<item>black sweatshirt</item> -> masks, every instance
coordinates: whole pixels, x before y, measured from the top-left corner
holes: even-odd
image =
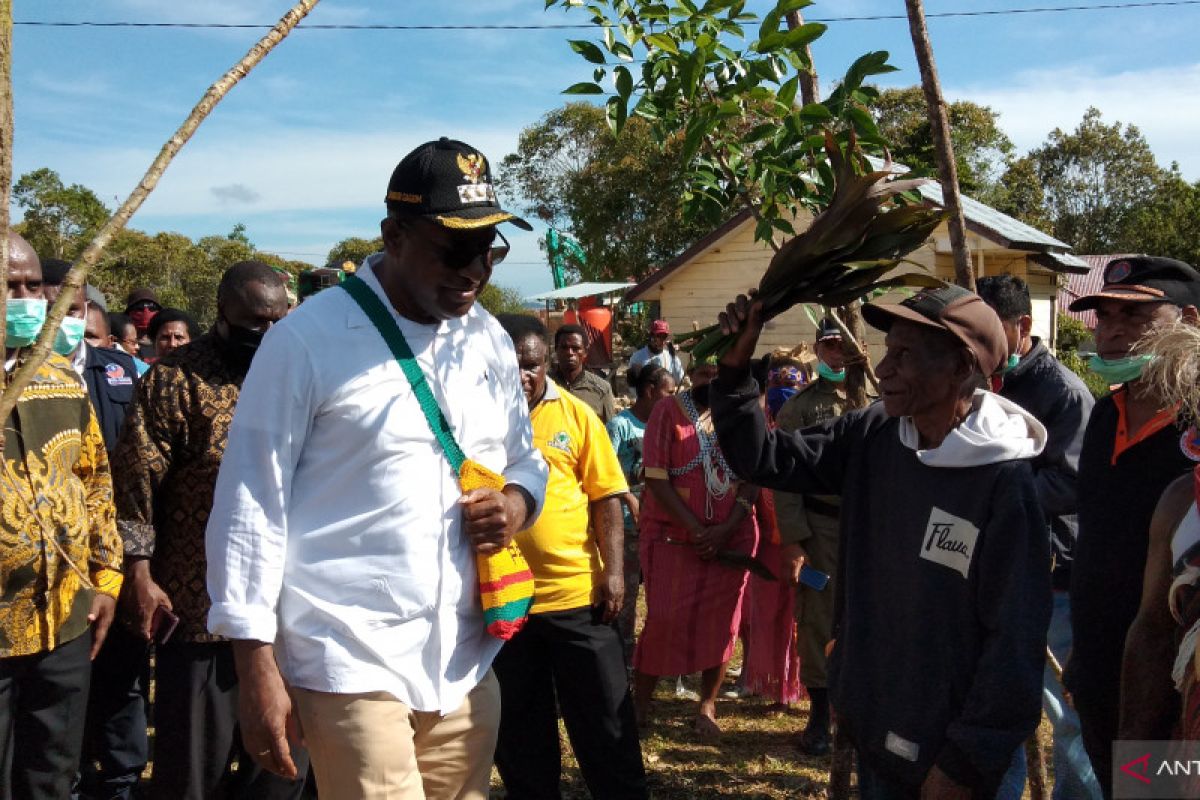
[[[1065,681],[1079,708],[1086,711],[1098,735],[1110,741],[1117,735],[1121,672],[1126,634],[1139,608],[1148,548],[1150,522],[1164,488],[1196,465],[1180,447],[1184,432],[1175,425],[1169,425],[1123,451],[1113,464],[1119,414],[1112,396],[1097,401],[1085,434],[1079,469],[1079,533],[1072,565],[1070,594],[1073,640]]]
[[[901,420],[887,416],[881,403],[790,435],[766,430],[754,381],[725,367],[711,387],[710,402],[722,452],[738,476],[760,486],[801,493],[839,494],[843,497],[834,648],[830,660],[831,703],[864,759],[876,770],[911,787],[918,788],[935,763],[957,782],[993,792],[1021,744],[1034,732],[1040,719],[1045,640],[1050,612],[1049,542],[1028,460],[1004,460],[959,467],[930,467],[901,438]],[[994,407],[1008,402],[987,394]]]
[[[1067,590],[1069,582],[1069,567],[1073,546],[1077,533],[1077,478],[1084,431],[1095,401],[1083,381],[1055,358],[1035,336],[1032,348],[1014,369],[1004,375],[1000,394],[1016,403],[1037,418],[1048,429],[1047,447],[1032,462],[1037,493],[1052,533],[1056,561],[1052,579],[1055,590]]]

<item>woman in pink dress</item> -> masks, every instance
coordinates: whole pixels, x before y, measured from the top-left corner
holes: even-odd
[[[758,489],[736,480],[720,452],[707,407],[707,381],[716,370],[710,364],[693,367],[693,388],[657,403],[644,431],[643,461],[646,486],[640,518],[641,558],[648,614],[634,656],[635,702],[639,720],[644,724],[658,677],[702,672],[700,702],[694,725],[697,732],[710,739],[721,733],[716,721],[716,698],[736,641],[747,574],[744,569],[729,566],[716,557],[719,551],[755,552],[757,529],[753,508]]]

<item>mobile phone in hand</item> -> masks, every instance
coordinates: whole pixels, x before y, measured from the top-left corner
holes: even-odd
[[[163,606],[157,606],[151,622],[151,637],[158,644],[165,644],[171,637],[179,622],[179,617]]]
[[[828,574],[809,566],[806,564],[802,566],[799,576],[799,582],[803,585],[810,587],[817,591],[822,591],[826,586],[830,578]]]

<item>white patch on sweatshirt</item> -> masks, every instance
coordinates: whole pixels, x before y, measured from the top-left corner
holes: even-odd
[[[885,740],[885,749],[901,758],[911,762],[917,762],[920,748],[918,744],[904,738],[893,732],[888,731]]]
[[[957,571],[967,578],[979,532],[978,528],[971,523],[936,507],[933,507],[922,543],[920,557]]]

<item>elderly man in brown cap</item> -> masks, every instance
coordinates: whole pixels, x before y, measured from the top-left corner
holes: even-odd
[[[1028,460],[1042,450],[1047,436],[1041,423],[1012,403],[979,387],[1007,358],[1006,340],[998,316],[976,295],[957,286],[924,291],[896,305],[870,304],[863,309],[867,322],[886,332],[886,355],[877,367],[883,403],[789,434],[768,430],[748,366],[763,325],[762,304],[741,295],[721,316],[723,329],[738,336],[709,392],[721,449],[740,478],[775,490],[843,496],[833,651],[829,663],[830,702],[859,752],[860,795],[866,800],[892,797],[991,798],[1015,751],[1039,722],[1046,625],[1050,613],[1049,547]]]

